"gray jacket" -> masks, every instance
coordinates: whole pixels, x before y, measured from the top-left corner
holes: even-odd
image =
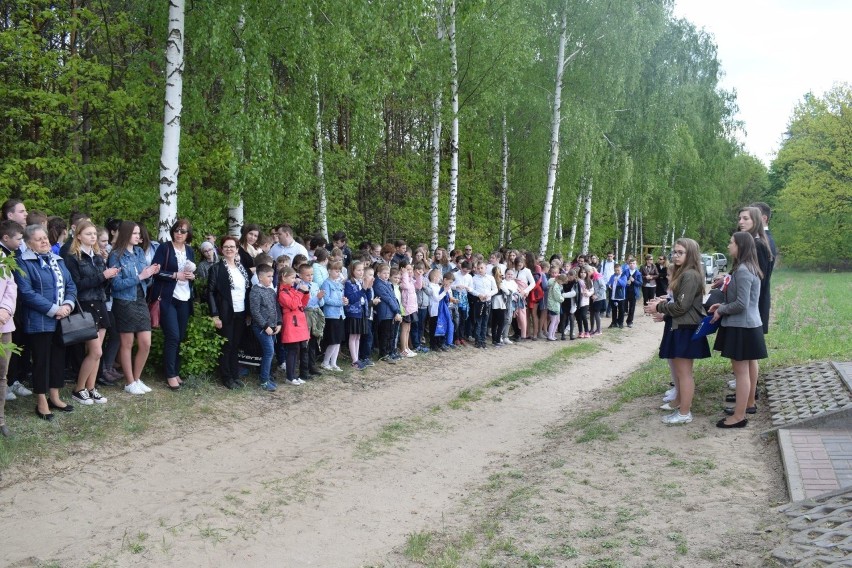
[[[744,265],[740,265],[733,274],[725,292],[725,302],[718,307],[718,313],[722,315],[721,322],[722,327],[739,327],[748,329],[763,326],[758,308],[758,301],[760,293],[761,284],[758,276],[750,272]]]

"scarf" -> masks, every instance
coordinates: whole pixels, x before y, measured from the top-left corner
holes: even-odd
[[[238,259],[235,259],[235,265],[242,275],[245,280],[246,288],[248,288],[248,286],[251,281],[245,269]],[[235,290],[235,284],[233,278],[229,269],[225,263],[226,274],[227,273],[231,290]]]
[[[61,306],[64,300],[65,286],[63,275],[55,256],[50,253],[45,254],[39,254],[38,257],[40,261],[41,268],[50,267],[54,274],[55,286],[55,303]]]

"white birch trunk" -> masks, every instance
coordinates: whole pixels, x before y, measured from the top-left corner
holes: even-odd
[[[448,221],[448,237],[447,250],[451,251],[455,248],[457,221],[459,163],[459,84],[456,38],[456,0],[451,0],[450,9],[449,37],[451,58],[452,90],[451,96],[452,116],[451,151],[450,186]]]
[[[235,139],[234,159],[231,170],[228,215],[228,233],[233,236],[239,237],[244,223],[244,204],[239,176],[240,169],[244,162],[243,133],[240,129]],[[245,108],[245,55],[241,39],[245,23],[244,14],[244,8],[242,8],[237,24],[238,35],[236,51],[241,68],[239,75],[240,79],[236,87],[239,97],[239,113],[241,117]]]
[[[675,227],[673,223],[671,234],[671,245],[673,249],[673,247],[675,243]]]
[[[431,219],[431,253],[435,251],[438,247],[439,207],[440,169],[441,136],[442,126],[441,114],[442,104],[442,91],[439,90],[433,102],[432,154],[431,205],[430,211]],[[443,22],[443,1],[439,0],[437,14],[437,36],[439,43],[444,39],[445,33]]]
[[[502,120],[502,176],[501,199],[501,219],[499,245],[501,248],[505,243],[506,228],[508,216],[508,164],[509,152],[507,132],[507,120],[505,111],[504,109]]]
[[[550,149],[551,153],[548,171],[547,186],[543,210],[539,254],[544,256],[547,250],[553,199],[558,167],[559,151],[559,138],[561,119],[561,97],[565,64],[565,53],[567,41],[567,7],[563,9],[557,59],[557,66],[552,113]]]
[[[642,255],[642,261],[644,262],[644,227],[644,215],[640,212],[638,219],[638,230],[639,238],[638,236],[639,249]]]
[[[169,0],[169,26],[166,47],[166,85],[164,109],[164,123],[163,144],[160,163],[159,192],[159,210],[158,239],[164,241],[170,238],[169,230],[177,218],[177,196],[179,171],[180,125],[182,106],[182,74],[184,70],[184,0]]]
[[[318,85],[318,79],[316,74],[314,74],[314,94],[316,103],[315,108],[315,140],[317,152],[316,172],[319,195],[319,223],[321,231],[323,237],[328,241],[327,204],[327,199],[325,182],[324,177],[324,165],[323,142],[321,113],[320,96]]]
[[[615,260],[617,263],[619,259],[617,255],[620,250],[620,228],[618,215],[617,208],[613,205],[614,225],[616,238],[615,239],[615,245],[613,249]]]
[[[553,230],[549,242],[554,243],[557,239],[557,235],[558,227],[560,223],[560,193],[561,187],[557,186],[555,190],[555,198],[554,196],[555,204],[555,209],[553,213],[554,220],[553,225]]]
[[[573,261],[576,236],[579,218],[579,214],[583,199],[583,191],[582,186],[578,191],[577,201],[573,218],[570,239],[569,258]]]
[[[588,254],[589,250],[591,231],[591,211],[592,199],[593,181],[590,177],[587,182],[587,189],[585,198],[584,223],[582,249],[582,254]]]
[[[630,207],[629,200],[628,200],[625,211],[624,222],[624,229],[622,242],[621,247],[621,252],[620,257],[623,263],[626,258],[626,250],[628,241],[630,221],[630,213],[629,215]]]

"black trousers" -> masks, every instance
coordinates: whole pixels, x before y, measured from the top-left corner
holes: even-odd
[[[33,393],[38,394],[47,394],[49,388],[61,389],[64,384],[65,354],[66,349],[63,343],[59,323],[57,322],[56,331],[52,332],[28,334],[28,341],[32,355],[33,365]]]
[[[636,297],[634,293],[632,288],[628,291],[627,298],[622,302],[626,302],[627,322],[628,325],[632,325],[634,318],[636,303]]]
[[[624,305],[625,300],[610,300],[610,304],[612,312],[612,323],[622,326],[624,322],[624,318],[625,314]]]
[[[220,372],[224,383],[235,381],[239,378],[239,366],[238,353],[242,339],[243,334],[246,328],[245,321],[245,312],[234,313],[232,318],[226,324],[224,320],[220,333],[227,341],[222,347],[220,362]]]

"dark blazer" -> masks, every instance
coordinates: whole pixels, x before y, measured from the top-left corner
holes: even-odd
[[[400,313],[400,307],[395,295],[392,284],[388,281],[384,281],[380,278],[376,278],[373,285],[373,291],[381,300],[377,307],[377,318],[379,321],[393,319],[396,315]]]
[[[78,301],[97,301],[106,302],[108,298],[109,283],[102,273],[107,269],[105,260],[98,254],[91,256],[81,252],[79,259],[69,251],[67,255],[63,257],[66,265],[77,288],[78,294]]]
[[[208,304],[211,316],[218,316],[222,322],[227,324],[233,319],[234,315],[233,303],[227,267],[226,268],[224,259],[212,266],[209,273],[207,293],[208,299]],[[250,290],[252,286],[250,273],[246,281],[246,312],[249,312]]]
[[[153,284],[149,287],[148,296],[148,300],[152,301],[159,298],[161,302],[167,304],[171,302],[177,282],[174,278],[174,275],[178,270],[177,258],[175,254],[174,246],[170,241],[162,244],[157,249],[152,260],[152,264],[160,264],[161,269],[159,273],[153,277]],[[195,262],[195,253],[190,245],[186,243],[185,248],[186,254],[189,261]],[[190,281],[190,315],[193,311],[192,302],[194,294],[194,288]]]

